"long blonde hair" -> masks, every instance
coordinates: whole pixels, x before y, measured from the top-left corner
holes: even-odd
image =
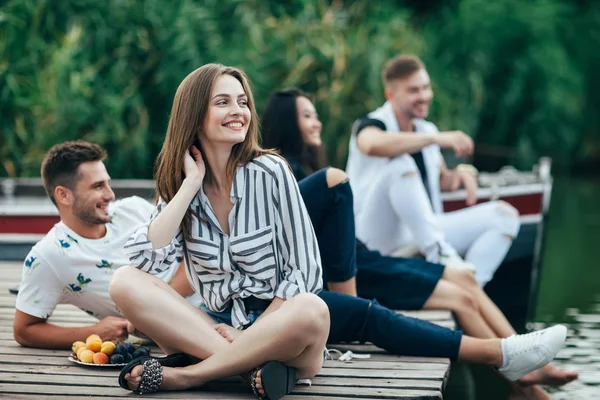
[[[258,143],[258,118],[250,85],[244,72],[236,68],[214,63],[205,65],[192,72],[182,81],[177,90],[174,99],[165,139],[160,153],[157,159],[155,177],[156,183],[157,197],[168,203],[175,195],[181,186],[185,175],[183,165],[184,155],[195,142],[198,147],[197,134],[204,131],[204,123],[208,113],[210,98],[214,85],[219,77],[223,75],[229,75],[237,79],[241,84],[248,99],[248,104],[251,114],[251,118],[247,133],[244,141],[233,146],[227,165],[227,177],[232,179],[238,165],[244,165],[260,155],[273,153],[261,148]],[[182,222],[182,226],[185,237],[189,238],[191,226],[192,211],[188,208]],[[209,165],[205,162],[206,170],[205,180],[212,180],[214,176]]]

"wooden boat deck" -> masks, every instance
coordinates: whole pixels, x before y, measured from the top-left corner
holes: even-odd
[[[118,369],[87,367],[74,364],[68,360],[69,350],[44,350],[23,348],[13,340],[12,326],[16,296],[9,294],[8,288],[19,283],[21,274],[21,262],[0,262],[0,357],[0,399],[100,399],[134,397],[138,396],[119,387],[117,383]],[[328,360],[317,377],[312,379],[312,386],[297,386],[293,394],[284,398],[288,400],[409,399],[442,399],[442,392],[449,374],[450,364],[449,359],[441,359],[394,356],[372,345],[351,344],[331,346],[342,351],[350,350],[355,353],[367,353],[372,356],[368,359],[356,359],[346,362]],[[247,385],[236,379],[216,382],[203,389],[181,392],[162,392],[149,396],[154,399],[254,399]],[[95,319],[72,306],[60,305],[49,321],[62,326],[79,326],[93,323]],[[454,322],[449,311],[420,311],[407,314],[453,328]]]

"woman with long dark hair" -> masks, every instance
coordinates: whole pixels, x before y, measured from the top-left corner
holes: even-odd
[[[134,360],[122,370],[119,380],[121,386],[139,393],[148,393],[160,390],[181,390],[227,376],[247,374],[257,398],[278,399],[292,390],[295,380],[314,376],[322,367],[324,348],[329,329],[328,308],[317,295],[322,286],[322,274],[317,241],[295,180],[281,157],[260,147],[257,142],[258,123],[253,96],[246,76],[241,70],[218,64],[208,64],[190,73],[181,83],[175,95],[166,136],[157,162],[156,179],[158,205],[149,222],[134,233],[125,247],[133,266],[120,268],[114,275],[110,289],[111,296],[121,311],[136,328],[154,340],[170,356],[160,359],[150,357]],[[179,254],[184,255],[186,272],[190,285],[204,300],[205,310],[196,309],[171,288],[153,275],[171,266]],[[213,328],[218,322],[240,329],[241,333],[236,343],[229,343]],[[203,361],[190,365],[190,355]]]
[[[326,285],[332,291],[338,291],[368,299],[376,299],[384,306],[393,309],[450,309],[456,314],[459,324],[467,334],[480,338],[506,338],[514,335],[515,331],[501,312],[478,285],[471,271],[452,268],[418,259],[410,259],[382,256],[379,252],[370,250],[355,238],[352,193],[346,176],[342,171],[331,168],[323,168],[325,164],[314,155],[322,154],[321,130],[322,126],[314,105],[306,94],[298,89],[288,89],[273,94],[266,105],[262,120],[263,135],[262,146],[280,151],[290,164],[299,183],[300,190],[313,223],[320,247]],[[567,374],[549,365],[524,376],[521,382],[552,384],[563,384],[575,378],[577,374]],[[339,329],[344,329],[343,318],[336,320],[337,316],[328,302],[331,313],[331,326],[330,341]],[[348,300],[345,313],[353,308]],[[381,331],[379,335],[391,334]]]

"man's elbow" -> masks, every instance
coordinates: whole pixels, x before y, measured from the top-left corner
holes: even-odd
[[[15,341],[24,347],[36,347],[34,343],[30,340],[27,337],[27,329],[23,327],[14,326],[13,329],[13,334]]]
[[[374,145],[372,141],[364,140],[365,141],[360,141],[356,144],[360,152],[368,156],[376,156],[376,150]]]

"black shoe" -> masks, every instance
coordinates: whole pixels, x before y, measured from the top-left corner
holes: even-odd
[[[278,400],[284,396],[292,392],[296,383],[296,368],[287,366],[279,361],[271,361],[254,369],[251,374],[251,387],[256,398],[260,400]],[[256,383],[257,375],[260,370],[261,385],[265,396],[260,395]]]
[[[143,369],[140,383],[134,392],[140,394],[152,393],[158,391],[162,380],[163,374],[162,367],[183,367],[191,365],[199,361],[195,358],[184,353],[176,353],[160,358],[149,356],[141,357],[131,361],[121,370],[118,380],[121,387],[127,390],[131,390],[127,384],[124,376],[129,373],[138,365],[142,365]]]

